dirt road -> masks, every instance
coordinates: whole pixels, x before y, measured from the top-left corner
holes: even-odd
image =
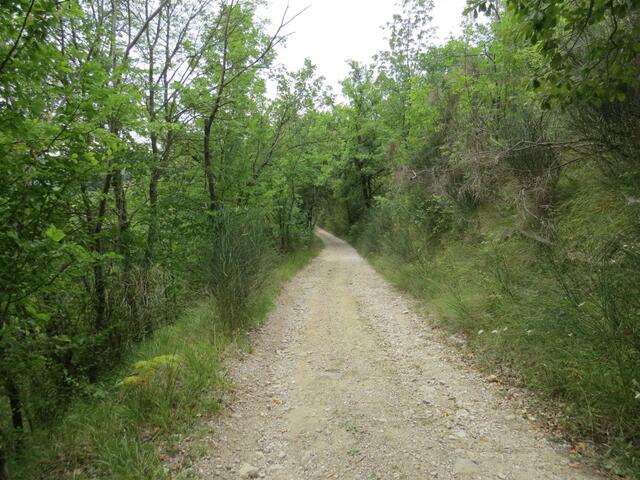
[[[349,245],[326,232],[318,232],[326,247],[319,256],[286,286],[267,325],[253,333],[254,351],[228,366],[236,388],[231,410],[212,421],[207,456],[191,468],[202,479],[266,478],[288,480],[319,479],[499,479],[522,480],[551,479],[594,479],[599,478],[572,462],[559,446],[551,444],[499,394],[498,387],[452,359],[451,348],[439,342],[430,330],[429,320],[417,315],[410,299],[394,290]]]

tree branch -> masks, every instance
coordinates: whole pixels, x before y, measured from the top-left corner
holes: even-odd
[[[35,2],[35,0],[31,0],[31,1],[20,30],[18,36],[7,54],[0,65],[0,75],[6,66],[16,50],[19,43],[22,37]]]

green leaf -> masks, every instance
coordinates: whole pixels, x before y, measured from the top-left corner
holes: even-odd
[[[36,308],[36,307],[31,304],[25,304],[25,309],[30,316],[35,319],[43,321],[47,321],[51,318],[50,317],[47,313],[41,312],[39,312]]]
[[[51,224],[47,229],[45,232],[45,236],[55,242],[59,242],[66,236],[64,232],[56,227],[55,225]]]

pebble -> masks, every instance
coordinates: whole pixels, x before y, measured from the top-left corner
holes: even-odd
[[[459,475],[472,475],[477,473],[480,471],[479,466],[475,461],[465,458],[458,458],[455,462],[453,468],[454,474]]]
[[[245,479],[249,479],[258,478],[260,473],[259,469],[252,465],[247,463],[243,463],[238,471],[240,478]]]

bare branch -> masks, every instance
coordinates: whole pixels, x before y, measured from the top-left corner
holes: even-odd
[[[158,8],[146,19],[143,25],[133,39],[128,45],[124,52],[123,61],[124,63],[128,58],[131,51],[135,46],[141,37],[147,29],[150,23],[162,10],[167,4],[169,0],[163,0],[160,4]]]

